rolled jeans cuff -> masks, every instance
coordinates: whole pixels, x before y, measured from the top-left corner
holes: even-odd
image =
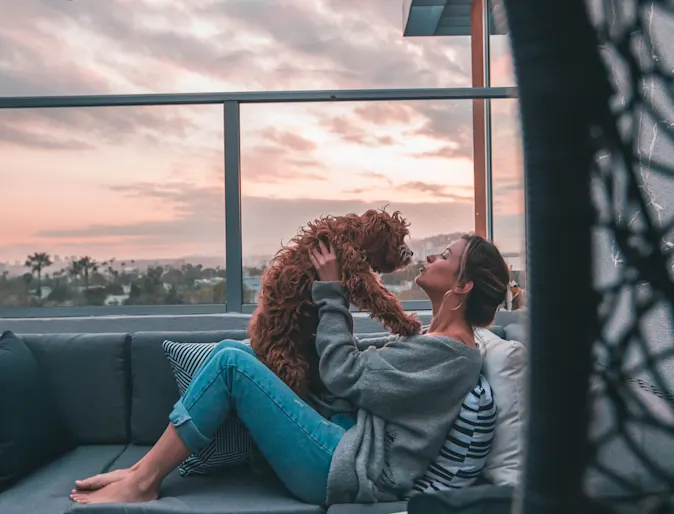
[[[202,434],[193,421],[189,413],[183,404],[182,400],[178,400],[174,405],[173,411],[169,414],[169,420],[175,428],[179,436],[183,442],[192,453],[196,453],[210,443],[211,439]]]

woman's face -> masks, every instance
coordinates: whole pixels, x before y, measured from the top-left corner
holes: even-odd
[[[418,275],[415,279],[416,284],[431,298],[435,296],[443,296],[446,292],[454,289],[463,252],[468,242],[463,238],[455,241],[448,245],[442,253],[428,256],[426,264],[422,266]]]

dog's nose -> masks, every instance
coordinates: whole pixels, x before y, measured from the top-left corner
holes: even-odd
[[[414,252],[410,249],[409,253],[410,257],[414,255]]]

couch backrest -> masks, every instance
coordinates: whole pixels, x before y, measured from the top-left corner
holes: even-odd
[[[34,355],[68,431],[78,444],[124,444],[129,441],[130,393],[131,387],[129,369],[130,335],[121,333],[109,334],[24,334],[20,335]]]
[[[504,327],[510,324],[525,324],[528,318],[528,312],[520,310],[521,311],[513,311],[499,310],[496,314],[494,325],[504,326]]]
[[[45,335],[21,334],[22,338],[34,353],[61,413],[71,434],[79,444],[153,444],[165,430],[170,412],[179,395],[171,368],[164,355],[162,344],[167,339],[181,342],[208,343],[229,339],[241,340],[247,336],[245,330],[223,330],[198,332],[138,332],[134,334],[61,334]],[[501,338],[518,339],[523,328],[515,323],[523,319],[522,314],[501,311],[497,315],[493,329]],[[374,334],[361,334],[368,337]]]
[[[527,327],[520,323],[511,323],[504,326],[503,329],[504,335],[496,334],[504,339],[509,340],[515,340],[521,342],[524,346],[529,347],[529,338],[527,332]]]
[[[132,384],[131,403],[131,418],[130,422],[131,440],[134,444],[154,444],[166,428],[168,421],[168,416],[179,396],[175,380],[170,365],[164,355],[162,344],[165,340],[190,343],[210,343],[228,339],[242,340],[247,336],[245,330],[228,330],[224,331],[180,332],[138,332],[132,335],[131,352],[131,380]]]
[[[186,332],[137,332],[132,335],[131,348],[131,381],[132,385],[131,402],[131,419],[130,423],[131,441],[135,444],[154,444],[166,428],[170,412],[179,395],[173,374],[162,348],[162,343],[166,340],[190,343],[210,343],[228,339],[240,340],[246,338],[246,332],[242,330],[226,330],[220,331]],[[509,323],[505,327],[497,326],[493,327],[494,332],[501,337],[506,337],[506,328],[516,326],[512,323],[519,319],[516,313],[503,313],[495,321]],[[365,336],[372,336],[375,334],[361,334]]]
[[[494,323],[498,327],[493,327],[493,331],[500,337],[507,340],[515,340],[520,342],[527,347],[529,347],[529,340],[527,331],[528,315],[528,311],[515,311],[511,312],[502,310],[497,312]]]

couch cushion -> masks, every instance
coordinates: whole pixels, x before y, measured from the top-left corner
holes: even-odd
[[[526,324],[528,317],[528,312],[525,310],[511,311],[503,310],[499,310],[496,314],[493,324],[495,325],[506,326],[513,323],[522,324]]]
[[[67,449],[69,442],[38,365],[29,349],[21,339],[8,330],[0,336],[0,420],[0,491],[6,489],[21,478]]]
[[[168,416],[179,395],[174,376],[169,363],[165,357],[162,344],[166,339],[188,343],[210,343],[228,339],[242,340],[247,336],[244,330],[230,330],[228,331],[179,332],[138,332],[133,334],[131,342],[131,367],[132,385],[131,408],[131,439],[134,444],[154,444],[164,431],[168,423]]]
[[[504,335],[499,335],[502,339],[518,341],[524,345],[529,349],[529,339],[526,325],[522,323],[510,323],[504,327]]]
[[[76,449],[47,465],[25,478],[12,488],[0,494],[0,513],[5,514],[61,514],[69,512],[74,505],[69,498],[69,494],[74,484],[74,480],[83,478],[106,471],[124,449],[125,445],[107,445],[103,446],[84,446]]]
[[[276,513],[321,514],[325,511],[321,507],[305,504],[292,497],[280,482],[273,476],[263,478],[253,475],[244,469],[233,469],[223,474],[183,478],[175,471],[163,481],[159,500],[142,504],[118,504],[75,506],[71,512],[94,512],[98,514],[234,514],[271,514]],[[125,468],[132,465],[145,455],[150,447],[130,446],[115,462],[111,469]]]
[[[128,442],[129,435],[128,422],[130,408],[129,395],[129,336],[125,334],[103,334],[61,334],[37,335],[29,334],[21,336],[33,353],[67,427],[78,444],[122,444]]]
[[[407,502],[402,501],[400,502],[390,502],[370,504],[339,504],[333,505],[328,509],[327,514],[406,514]]]
[[[512,510],[514,489],[509,486],[498,486],[484,485],[451,491],[440,491],[416,496],[409,501],[407,514],[510,514]]]

